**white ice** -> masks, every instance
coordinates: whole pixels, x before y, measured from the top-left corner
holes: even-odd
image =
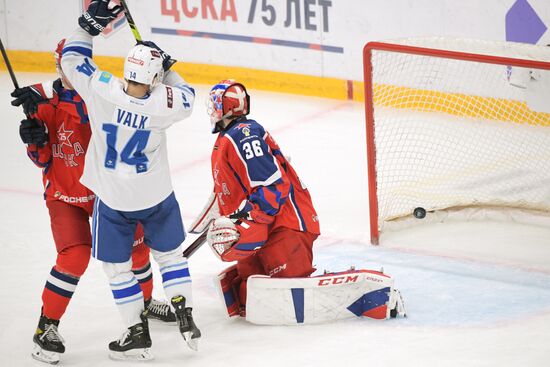
[[[211,279],[227,265],[217,260],[205,245],[190,260],[194,291],[196,320],[203,333],[198,354],[189,350],[175,327],[155,323],[151,325],[155,360],[141,366],[355,366],[550,366],[550,228],[508,223],[485,222],[426,225],[384,234],[379,247],[369,245],[365,134],[363,106],[359,103],[286,95],[252,90],[251,116],[261,122],[274,136],[310,190],[321,220],[323,234],[316,243],[314,262],[318,270],[343,270],[350,266],[380,269],[393,276],[405,299],[409,318],[384,321],[353,319],[317,326],[274,327],[256,326],[239,319],[227,319]],[[0,366],[40,366],[30,357],[32,337],[40,312],[42,288],[55,259],[55,250],[50,230],[48,214],[42,198],[41,172],[28,159],[18,134],[22,112],[10,105],[9,93],[13,88],[7,72],[0,73],[1,114],[0,249]],[[67,349],[60,364],[67,366],[127,366],[131,363],[110,361],[106,344],[122,334],[123,326],[100,264],[92,260],[60,325]],[[198,97],[193,117],[169,129],[169,153],[175,190],[187,226],[201,209],[211,189],[209,155],[214,140],[203,103],[208,86],[198,86]],[[25,85],[54,78],[53,74],[18,73],[19,83]],[[155,297],[163,298],[159,273],[155,272]]]

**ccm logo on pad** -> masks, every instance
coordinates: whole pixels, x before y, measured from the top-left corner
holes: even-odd
[[[358,280],[359,276],[355,275],[356,276],[343,276],[330,278],[320,279],[318,285],[318,286],[322,286],[338,284],[354,283]]]

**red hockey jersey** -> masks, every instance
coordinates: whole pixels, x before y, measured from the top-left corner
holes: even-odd
[[[302,184],[293,168],[282,153],[278,145],[265,129],[256,121],[241,118],[232,122],[224,131],[220,132],[214,146],[211,159],[214,190],[217,197],[221,215],[229,215],[237,211],[249,212],[253,220],[259,223],[270,224],[270,230],[283,227],[315,234],[320,234],[319,222],[308,191]]]
[[[73,90],[64,89],[58,80],[53,85],[53,96],[48,96],[44,89],[51,89],[52,85],[34,85],[33,87],[49,98],[48,103],[40,104],[37,112],[33,117],[43,122],[47,128],[49,140],[42,148],[32,144],[27,145],[27,153],[30,159],[39,167],[43,168],[43,182],[45,190],[44,194],[45,200],[60,200],[70,204],[84,208],[91,214],[93,208],[94,194],[79,182],[84,167],[85,155],[91,135],[86,107],[80,96]]]

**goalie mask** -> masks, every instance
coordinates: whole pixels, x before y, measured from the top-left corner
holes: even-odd
[[[126,58],[124,66],[124,77],[127,81],[131,81],[147,85],[153,87],[161,83],[164,77],[163,60],[158,50],[141,44],[138,44],[130,50]]]
[[[207,102],[207,111],[210,118],[213,133],[219,132],[219,126],[216,124],[226,118],[231,118],[248,115],[250,111],[250,98],[244,86],[234,80],[228,79],[230,80],[223,80],[217,84],[211,89]]]

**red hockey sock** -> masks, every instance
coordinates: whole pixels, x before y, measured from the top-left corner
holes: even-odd
[[[152,298],[153,282],[151,266],[149,262],[144,268],[140,269],[132,269],[132,271],[136,277],[138,281],[141,288],[143,294],[144,300],[148,300]]]
[[[45,285],[42,295],[43,305],[42,310],[43,315],[51,319],[60,320],[66,310],[80,278],[86,269],[89,261],[91,249],[89,245],[77,245],[66,248],[59,253],[57,257],[56,264],[52,269]]]
[[[134,247],[132,254],[132,271],[136,277],[142,290],[143,294],[145,300],[149,300],[152,296],[153,284],[152,272],[151,265],[149,259],[149,249],[146,245],[142,243]]]

